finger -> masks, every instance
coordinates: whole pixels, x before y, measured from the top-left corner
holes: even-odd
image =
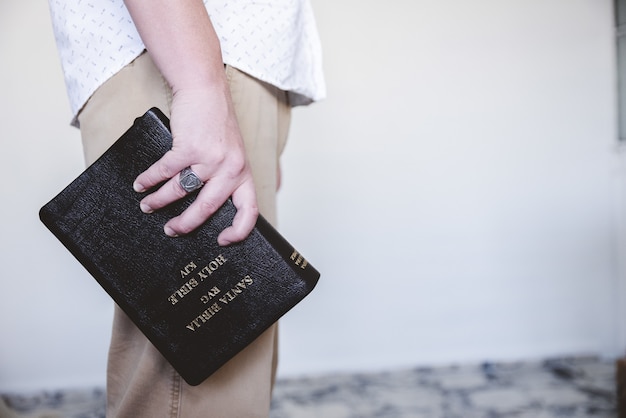
[[[197,196],[193,203],[179,215],[167,222],[164,228],[166,234],[173,237],[187,234],[203,224],[208,218],[214,214],[229,197],[232,186],[230,187],[218,178],[210,179]]]
[[[136,192],[143,192],[175,176],[184,168],[189,165],[179,154],[169,150],[162,157],[136,178],[133,187]]]
[[[160,209],[186,196],[187,192],[183,188],[180,183],[180,173],[172,178],[155,191],[143,198],[140,204],[141,210],[145,213],[151,213],[156,210]]]
[[[218,244],[224,246],[244,240],[250,233],[254,227],[258,218],[259,210],[257,204],[255,189],[253,182],[250,180],[241,185],[232,195],[233,202],[237,210],[232,225],[223,230],[218,237]]]

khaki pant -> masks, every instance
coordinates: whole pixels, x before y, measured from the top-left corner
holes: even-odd
[[[107,376],[107,417],[220,417],[265,417],[269,415],[271,391],[276,369],[277,351],[277,325],[273,326],[248,347],[200,385],[194,387],[187,385],[116,305],[109,354]],[[276,220],[275,194],[279,181],[278,160],[286,141],[290,118],[290,109],[285,92],[261,82],[227,65],[225,70],[256,186],[260,212],[273,224]],[[171,91],[148,55],[144,53],[98,89],[80,113],[79,118],[86,162],[90,164],[130,127],[134,119],[153,106],[158,107],[168,116],[171,103]]]

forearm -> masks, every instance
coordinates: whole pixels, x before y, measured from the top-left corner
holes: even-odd
[[[176,95],[179,90],[223,87],[225,83],[220,45],[202,0],[185,0],[181,1],[163,0],[124,0],[148,52]]]

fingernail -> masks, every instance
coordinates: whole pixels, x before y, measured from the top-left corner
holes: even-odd
[[[166,226],[168,225],[164,226],[164,231],[167,236],[172,237],[178,237],[178,234],[172,229],[168,226]]]
[[[147,213],[148,214],[153,212],[153,209],[145,203],[141,202],[140,204],[140,208],[143,213]]]
[[[144,186],[137,182],[136,181],[133,185],[133,188],[135,192],[139,192],[140,193],[145,191],[145,187]]]

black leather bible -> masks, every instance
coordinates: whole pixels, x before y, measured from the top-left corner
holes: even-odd
[[[188,235],[171,239],[162,232],[164,224],[187,207],[198,192],[190,193],[186,198],[151,214],[143,214],[138,206],[143,195],[134,191],[132,185],[135,178],[163,155],[172,145],[168,119],[155,107],[135,121],[132,127],[93,164],[40,210],[40,219],[97,281],[190,386],[199,384],[250,343],[313,290],[320,274],[261,216],[249,237],[242,242],[225,247],[217,245],[217,235],[231,223],[236,211],[230,199],[202,226]]]

